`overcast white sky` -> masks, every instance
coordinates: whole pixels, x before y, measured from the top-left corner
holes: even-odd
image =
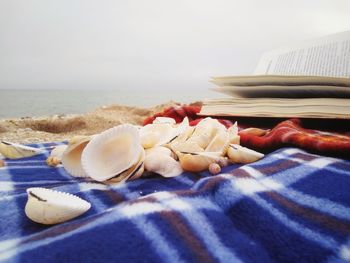
[[[90,88],[165,89],[210,87],[208,80],[210,76],[252,73],[262,53],[266,51],[300,41],[350,29],[350,0],[344,0],[214,0],[71,0],[0,0],[0,89],[24,89],[43,88],[47,89]]]

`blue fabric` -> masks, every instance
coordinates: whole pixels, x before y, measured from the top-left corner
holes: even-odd
[[[261,161],[248,165],[233,165],[224,168],[221,174],[212,177],[207,171],[199,174],[187,173],[168,179],[155,175],[118,185],[106,185],[87,179],[72,178],[62,167],[48,167],[45,162],[51,144],[34,145],[46,149],[45,154],[19,160],[5,160],[6,166],[0,169],[0,261],[9,262],[345,262],[350,259],[350,161],[313,155],[295,148],[284,148],[267,155]],[[24,207],[27,199],[26,188],[38,186],[50,188],[75,194],[90,202],[92,206],[88,212],[68,222],[51,226],[40,225],[31,221],[25,216]]]

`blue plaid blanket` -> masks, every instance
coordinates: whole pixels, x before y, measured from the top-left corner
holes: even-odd
[[[284,148],[269,154],[258,162],[247,165],[232,165],[224,168],[221,174],[213,176],[205,172],[200,174],[186,173],[174,178],[162,178],[156,175],[119,185],[106,185],[86,179],[73,178],[61,167],[48,167],[44,161],[49,153],[20,160],[5,160],[6,166],[0,169],[0,261],[9,262],[345,262],[350,260],[350,161],[313,155],[295,148]],[[26,189],[30,187],[46,187],[75,194],[90,202],[93,206],[88,212],[68,222],[51,226],[40,225],[31,221],[25,216],[24,209],[27,198]],[[54,144],[31,145],[47,149]]]

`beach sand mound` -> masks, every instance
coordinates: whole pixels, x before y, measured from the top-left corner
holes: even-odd
[[[20,143],[33,143],[44,142],[61,141],[66,140],[75,135],[89,135],[99,133],[107,129],[123,123],[129,123],[137,125],[142,125],[143,120],[148,116],[152,115],[157,112],[161,111],[165,108],[171,106],[180,105],[175,102],[169,102],[167,103],[150,108],[141,108],[118,105],[103,106],[89,113],[78,115],[74,114],[68,115],[58,115],[42,117],[28,117],[16,119],[12,119],[0,120],[0,139],[2,140]]]

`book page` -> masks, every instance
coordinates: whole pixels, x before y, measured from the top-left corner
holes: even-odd
[[[259,62],[254,74],[266,74],[289,75],[308,75],[319,76],[342,77],[350,77],[350,31],[340,33],[313,40],[295,46],[278,49],[264,54]]]

